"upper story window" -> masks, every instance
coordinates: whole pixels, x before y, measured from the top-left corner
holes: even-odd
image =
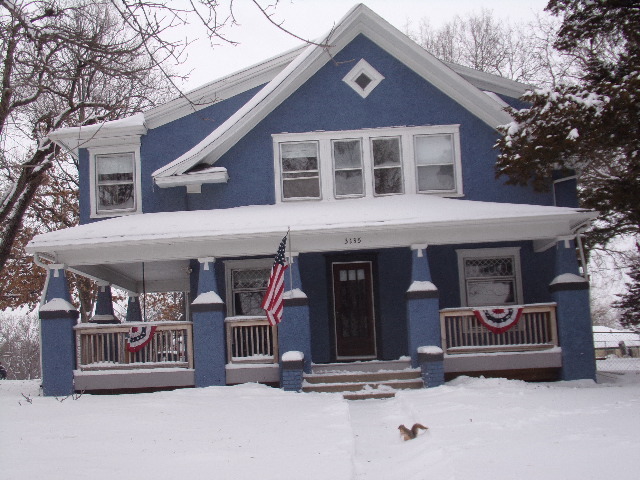
[[[412,193],[427,193],[459,197],[462,193],[459,129],[459,125],[400,127],[346,131],[315,132],[273,135],[275,160],[277,201],[304,200],[329,200],[356,197],[366,197]]]
[[[332,147],[334,166],[334,190],[336,198],[354,196],[360,196],[364,195],[364,185],[362,151],[361,139],[347,139],[345,140],[336,140],[332,141]]]
[[[318,146],[317,142],[290,142],[281,144],[280,154],[281,158],[282,180],[282,187],[283,197],[288,199],[307,198],[320,198],[319,181],[319,169]]]
[[[518,304],[522,303],[522,285],[520,269],[520,256],[518,248],[491,248],[489,249],[471,249],[457,250],[462,304],[469,307],[486,306],[501,306]]]
[[[119,154],[109,154],[95,155],[96,169],[97,211],[100,212],[113,210],[130,211],[135,209],[135,174],[134,153],[121,153]]]
[[[374,178],[374,194],[378,195],[382,195],[403,193],[402,161],[401,148],[401,141],[400,137],[389,137],[387,138],[375,138],[371,140],[373,162]]]
[[[363,98],[366,98],[378,85],[385,77],[362,58],[347,74],[342,80],[348,85],[359,95]]]
[[[139,147],[124,146],[93,148],[89,149],[90,156],[91,184],[91,217],[95,218],[136,213],[141,212],[140,189],[140,182]]]

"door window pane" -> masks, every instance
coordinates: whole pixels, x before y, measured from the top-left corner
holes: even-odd
[[[376,195],[396,194],[403,193],[403,185],[401,165],[400,137],[389,137],[385,138],[372,139],[372,144],[374,175],[374,191]]]

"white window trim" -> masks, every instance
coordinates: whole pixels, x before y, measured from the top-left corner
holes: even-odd
[[[136,214],[142,213],[141,180],[140,142],[113,146],[108,146],[92,147],[88,148],[89,158],[90,198],[90,218],[104,218]],[[96,155],[120,154],[118,153],[132,153],[134,156],[134,209],[129,209],[102,211],[98,211],[97,192],[96,163]]]
[[[233,294],[232,273],[233,270],[251,269],[266,268],[271,269],[273,262],[273,258],[262,258],[258,259],[230,260],[224,261],[225,271],[225,294],[227,310],[227,316],[234,316],[233,308],[234,304]]]
[[[342,80],[363,98],[366,98],[379,84],[385,77],[381,74],[365,60],[361,59],[347,74]],[[356,83],[356,79],[364,73],[371,81],[364,89]]]
[[[401,140],[403,187],[404,194],[421,194],[448,197],[464,197],[463,189],[459,124],[443,125],[408,127],[390,127],[354,130],[272,134],[276,203],[296,201],[339,201],[353,196],[335,197],[332,140],[350,140],[361,139],[363,161],[364,193],[363,197],[374,197],[373,170],[373,163],[371,147],[371,140],[375,138],[400,136]],[[454,160],[455,191],[438,191],[418,192],[417,168],[414,151],[414,136],[449,133],[453,137]],[[314,141],[318,142],[319,164],[320,198],[284,199],[282,189],[282,177],[280,153],[280,142],[309,142]]]
[[[520,255],[520,247],[503,247],[501,248],[458,249],[456,250],[458,261],[458,272],[460,295],[460,305],[463,307],[468,307],[466,286],[466,280],[464,272],[464,259],[471,259],[505,257],[512,257],[514,260],[514,273],[516,285],[515,292],[515,306],[523,303],[523,294]]]

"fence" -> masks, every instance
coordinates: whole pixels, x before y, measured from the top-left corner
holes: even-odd
[[[618,331],[603,327],[594,327],[594,342],[597,367],[598,371],[609,372],[640,371],[640,334],[628,331]]]

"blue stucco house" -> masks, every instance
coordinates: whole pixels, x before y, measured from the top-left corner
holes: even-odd
[[[296,389],[338,390],[339,382],[389,391],[394,387],[435,386],[457,375],[495,375],[531,379],[594,379],[595,367],[587,282],[579,265],[580,235],[596,214],[577,208],[574,178],[558,178],[548,194],[495,179],[497,126],[511,122],[503,107],[517,104],[527,85],[439,61],[362,4],[353,8],[318,45],[305,45],[218,80],[142,114],[96,126],[61,129],[49,137],[79,156],[81,225],[37,236],[27,249],[50,272],[41,307],[43,387],[47,396],[88,391],[223,385],[255,381]],[[289,267],[286,277],[284,317],[279,326],[270,327],[260,307],[276,248],[287,231]],[[78,323],[65,280],[66,270],[94,279],[100,288],[95,314],[90,323]],[[139,296],[151,292],[181,292],[184,303],[183,319],[142,318]],[[154,332],[145,348],[135,353],[126,348],[130,329],[154,326]],[[113,316],[112,287],[130,294],[126,321],[121,323]],[[509,318],[509,329],[493,329],[482,315],[489,313],[498,324]],[[348,378],[347,369],[373,374]],[[395,371],[393,379],[376,371]]]

